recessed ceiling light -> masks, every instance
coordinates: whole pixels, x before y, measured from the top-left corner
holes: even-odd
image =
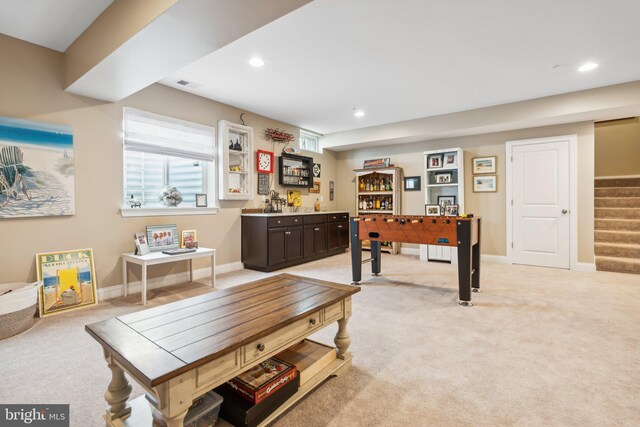
[[[578,68],[578,71],[583,72],[590,71],[598,67],[598,64],[593,62],[589,62],[584,64]]]
[[[359,117],[364,117],[365,115],[364,111],[360,110],[355,110],[354,115],[356,117],[361,118]]]
[[[254,67],[261,67],[264,65],[264,61],[260,58],[256,57],[254,57],[249,60],[249,64]]]

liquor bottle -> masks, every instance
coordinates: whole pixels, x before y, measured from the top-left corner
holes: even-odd
[[[370,191],[370,181],[368,177],[366,180],[365,189],[366,192]]]
[[[376,209],[379,209],[377,210],[381,209],[381,205],[380,198],[376,198]]]
[[[370,197],[368,205],[368,209],[372,210],[374,206],[373,202],[373,198]]]
[[[390,198],[389,201],[388,210],[393,210],[393,198]]]
[[[359,191],[365,191],[365,187],[364,178],[361,177],[359,180]]]
[[[388,210],[388,198],[385,197],[384,202],[383,210],[384,208],[384,210]]]
[[[390,191],[391,189],[391,180],[388,176],[386,183],[386,191]]]
[[[377,178],[374,178],[373,181],[373,191],[378,191],[378,182]]]

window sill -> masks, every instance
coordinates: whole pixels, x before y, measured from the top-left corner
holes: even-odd
[[[122,217],[140,217],[163,216],[173,216],[196,215],[208,215],[217,214],[219,208],[215,207],[202,207],[198,208],[194,207],[176,207],[174,208],[121,208],[120,211]]]

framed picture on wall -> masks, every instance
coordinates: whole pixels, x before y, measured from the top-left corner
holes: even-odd
[[[404,190],[407,191],[419,191],[421,188],[421,177],[419,176],[413,176],[411,177],[405,177],[404,180]]]
[[[196,207],[207,207],[207,194],[201,193],[197,194],[196,195]]]
[[[314,180],[313,185],[313,187],[309,188],[309,193],[320,193],[321,191],[321,182],[318,180]]]
[[[489,175],[487,176],[473,176],[473,192],[497,192],[497,175]]]
[[[488,157],[480,157],[472,159],[472,164],[473,174],[496,173],[496,166],[497,156],[490,156]]]

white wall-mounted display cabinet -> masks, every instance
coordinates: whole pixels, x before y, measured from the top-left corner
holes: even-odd
[[[218,199],[223,200],[252,200],[253,164],[253,129],[250,127],[221,120],[218,125],[218,170],[219,181],[218,188]]]

